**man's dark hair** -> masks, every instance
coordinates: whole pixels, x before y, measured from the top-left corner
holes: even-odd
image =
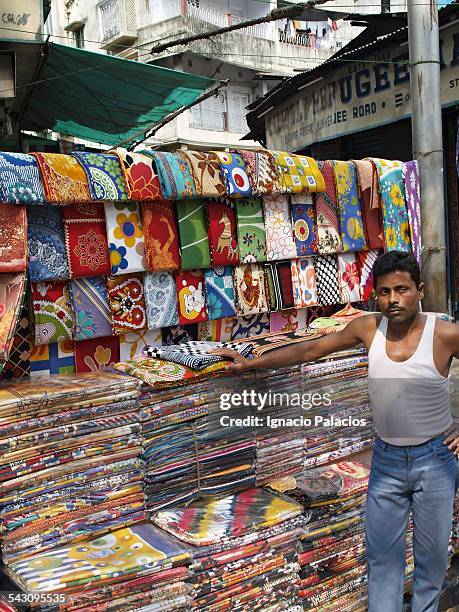
[[[373,273],[374,287],[376,290],[378,277],[397,271],[408,272],[418,289],[421,281],[420,267],[414,256],[408,253],[394,250],[381,255],[376,261],[373,266]]]

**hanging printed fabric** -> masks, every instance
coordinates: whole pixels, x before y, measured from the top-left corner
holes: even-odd
[[[34,326],[34,344],[39,345],[48,344],[64,340],[73,338],[73,334],[74,322],[67,282],[42,282],[40,283],[32,283],[32,295]]]
[[[75,342],[75,361],[77,373],[92,372],[96,372],[113,368],[120,359],[120,355],[119,338],[114,336],[102,338],[93,338],[79,342]]]
[[[33,283],[48,280],[67,280],[70,276],[68,265],[63,221],[62,216],[62,209],[57,207],[27,205],[27,212],[28,267],[30,279]]]
[[[152,329],[150,330],[146,330],[133,333],[122,334],[119,336],[120,354],[120,360],[122,361],[131,359],[141,354],[145,346],[158,347],[162,347],[162,336],[161,329]]]
[[[377,259],[382,254],[382,250],[371,250],[366,252],[357,253],[357,263],[360,279],[360,287],[361,299],[365,301],[371,299],[372,297],[374,287],[373,282],[373,266]]]
[[[359,192],[361,203],[364,228],[367,246],[370,249],[384,248],[384,232],[382,222],[382,210],[381,197],[379,191],[378,175],[375,166],[371,160],[353,160],[357,170]]]
[[[110,264],[104,210],[103,204],[75,204],[63,208],[63,218],[69,271],[72,278],[80,277],[105,275],[110,272]]]
[[[300,193],[303,191],[308,190],[312,192],[321,191],[325,190],[324,179],[316,161],[309,157],[289,153],[281,151],[271,151],[276,161],[278,173],[280,179],[281,193]]]
[[[311,194],[306,193],[294,194],[291,197],[291,208],[294,237],[296,245],[297,253],[299,257],[306,255],[317,254],[318,250],[317,243],[317,225],[315,208]]]
[[[74,342],[68,339],[45,345],[33,346],[30,355],[30,363],[31,377],[55,374],[70,374],[75,372],[75,363]]]
[[[333,164],[330,160],[323,162],[319,162],[319,166],[323,175],[325,184],[324,192],[317,193],[315,197],[317,223],[318,243],[318,251],[322,254],[329,254],[341,252],[342,246],[339,229],[338,212],[338,208],[334,177]]]
[[[399,161],[392,161],[381,159],[371,159],[375,165],[377,170],[382,201],[382,213],[385,241],[385,247],[387,251],[394,250],[409,252],[411,248],[410,230],[408,216],[405,201],[405,186],[403,178],[403,163]]]
[[[282,299],[281,298],[280,283],[278,273],[278,269],[275,263],[266,263],[263,267],[265,278],[265,284],[270,312],[281,310]]]
[[[8,358],[2,370],[0,363],[0,382],[5,382],[9,380],[18,380],[30,377],[30,349],[31,345],[30,330],[30,316],[28,300],[24,300],[18,318],[14,336],[10,348]]]
[[[357,302],[361,300],[360,281],[357,263],[356,262],[356,255],[353,253],[346,253],[338,255],[339,290],[340,292],[341,303]]]
[[[7,362],[13,345],[17,324],[24,300],[26,288],[26,274],[22,271],[21,273],[1,274],[0,279],[0,362]]]
[[[36,159],[31,155],[20,153],[14,153],[0,152],[0,201],[15,204],[42,204],[46,201],[44,192]]]
[[[234,282],[236,298],[236,311],[238,315],[248,315],[266,312],[269,310],[266,292],[264,273],[263,268],[257,264],[245,264],[234,267]]]
[[[108,299],[106,281],[104,277],[87,277],[70,281],[70,292],[75,320],[74,338],[77,341],[93,338],[108,336],[112,335],[112,319]]]
[[[225,184],[217,157],[214,153],[210,153],[195,151],[183,151],[179,154],[189,163],[194,183],[196,194],[201,197],[206,197],[210,198],[222,196],[226,194]]]
[[[235,265],[239,263],[239,258],[236,228],[236,218],[234,204],[229,198],[225,198],[219,201],[215,200],[209,201],[207,205],[207,214],[209,222],[208,235],[211,248],[211,257],[213,266]]]
[[[161,191],[165,200],[175,200],[193,197],[197,195],[193,179],[189,162],[178,153],[162,152],[147,150],[143,150],[138,153],[149,157],[153,160],[155,169],[159,179]]]
[[[340,303],[340,297],[338,279],[338,266],[336,257],[329,255],[314,257],[314,264],[316,276],[317,300],[318,304],[322,306],[336,304]]]
[[[416,159],[403,164],[403,174],[406,197],[406,204],[410,227],[411,241],[413,253],[420,266],[422,265],[421,242],[421,218],[420,207],[421,205],[420,190],[419,167]]]
[[[143,283],[143,276],[140,274],[127,274],[112,277],[107,280],[108,296],[109,306],[112,314],[113,328],[113,333],[117,334],[135,331],[139,331],[147,328],[147,322]]]
[[[181,250],[181,269],[185,270],[205,268],[211,267],[211,263],[207,227],[205,201],[201,199],[193,199],[181,202],[177,206],[177,211],[179,227]]]
[[[278,274],[279,283],[281,299],[281,309],[286,309],[290,308],[294,306],[294,300],[292,278],[291,268],[291,264],[290,260],[285,262],[279,262],[275,264],[277,268]]]
[[[218,341],[230,341],[232,338],[232,332],[234,324],[234,316],[230,316],[219,319],[206,321],[198,323],[198,333],[197,340]]]
[[[266,261],[266,235],[263,212],[263,208],[261,198],[251,198],[249,199],[237,200],[235,204],[237,220],[237,231],[239,255],[241,263],[247,263],[262,262]]]
[[[148,328],[152,329],[176,325],[178,324],[177,295],[175,279],[172,273],[168,272],[154,272],[144,274],[144,288]]]
[[[270,321],[268,313],[263,313],[259,314],[238,317],[234,320],[233,335],[233,340],[243,339],[269,332]]]
[[[293,259],[297,257],[296,245],[294,240],[290,214],[288,197],[285,195],[277,196],[263,196],[263,204],[266,234],[267,256],[268,261],[289,259]]]
[[[197,339],[197,332],[199,324],[190,324],[167,327],[162,328],[163,345],[168,346],[180,344],[184,342],[192,341]]]
[[[145,246],[143,230],[140,215],[138,202],[111,202],[104,205],[110,256],[111,270],[112,275],[140,272],[147,269],[147,261],[145,255]]]
[[[166,201],[159,202],[145,202],[140,205],[145,243],[146,258],[148,263],[148,269],[152,271],[174,270],[179,268],[180,264],[179,241],[177,225],[174,214],[174,208],[172,202]]]
[[[199,270],[193,271],[185,271],[176,273],[176,281],[179,315],[179,323],[182,325],[208,320],[208,315],[206,305],[204,285],[204,276],[203,272]]]
[[[229,265],[225,267],[217,267],[204,271],[205,278],[206,298],[208,315],[210,320],[218,319],[235,314],[235,301],[233,279],[232,269]]]
[[[291,261],[291,270],[294,298],[294,304],[296,308],[303,308],[317,304],[317,294],[315,272],[313,258],[310,257],[306,258],[302,258]]]
[[[338,205],[340,230],[343,252],[352,251],[352,252],[366,250],[366,245],[362,219],[362,214],[358,191],[356,166],[351,162],[334,161],[333,166]]]
[[[251,151],[239,150],[238,152],[242,157],[246,165],[246,169],[252,189],[253,195],[261,195],[274,193],[280,193],[280,182],[275,159],[273,155],[268,151]]]
[[[294,332],[304,330],[306,327],[306,310],[293,308],[294,309],[289,309],[278,312],[271,313],[270,318],[270,333],[279,333]]]
[[[153,167],[153,158],[138,153],[130,152],[124,149],[117,149],[114,153],[119,157],[124,177],[129,199],[141,201],[148,201],[152,200],[159,201],[163,200],[159,179]]]
[[[33,153],[37,161],[44,190],[47,203],[66,204],[88,202],[92,201],[87,178],[84,170],[75,158],[70,155],[51,153],[38,153]]]
[[[228,152],[214,151],[219,163],[221,172],[225,181],[226,193],[231,196],[236,197],[250,197],[252,194],[252,188],[247,174],[246,167],[243,157],[239,154],[235,152],[229,153]]]
[[[74,152],[73,155],[82,166],[86,174],[92,199],[97,201],[124,200],[128,199],[128,195],[120,162],[117,156],[113,154],[88,152]]]
[[[5,272],[17,272],[26,270],[27,264],[27,224],[26,207],[6,203],[2,203],[0,217],[0,273]]]

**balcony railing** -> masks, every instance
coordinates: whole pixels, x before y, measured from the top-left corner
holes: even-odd
[[[102,40],[106,40],[120,34],[120,29],[121,17],[119,4],[118,0],[107,0],[99,5],[99,10],[102,34]]]

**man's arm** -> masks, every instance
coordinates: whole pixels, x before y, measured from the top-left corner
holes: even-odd
[[[315,339],[295,344],[280,349],[274,350],[268,354],[254,359],[248,359],[242,356],[238,352],[231,349],[215,349],[212,353],[233,359],[233,364],[229,365],[229,370],[235,372],[241,372],[253,369],[273,369],[291,366],[317,360],[332,353],[351,348],[365,341],[369,321],[362,321],[366,319],[374,318],[370,315],[366,315],[350,322],[344,330]]]

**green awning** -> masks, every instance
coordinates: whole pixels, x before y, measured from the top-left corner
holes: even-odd
[[[48,53],[38,74],[20,118],[20,125],[22,129],[35,131],[49,129],[84,139],[112,146],[159,121],[167,115],[192,102],[206,89],[214,83],[212,79],[67,46],[52,43],[43,49]]]

